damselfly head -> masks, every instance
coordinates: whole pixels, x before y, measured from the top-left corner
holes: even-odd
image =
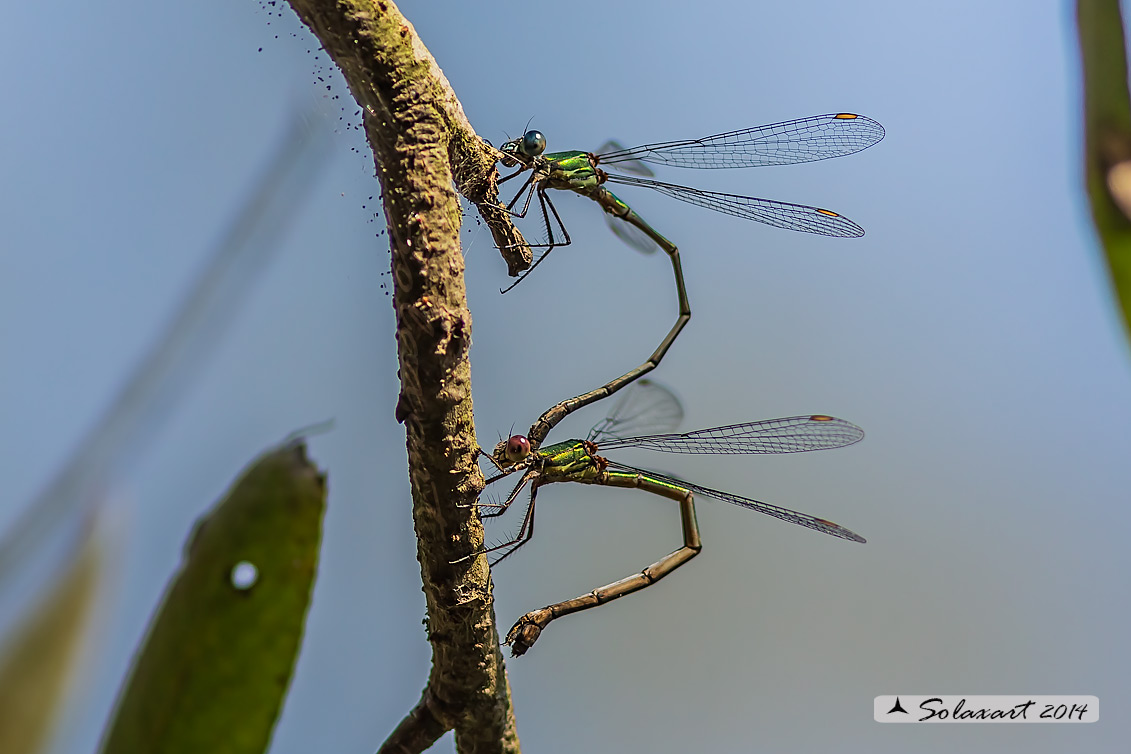
[[[512,463],[517,463],[525,459],[530,453],[530,445],[529,441],[525,436],[519,435],[513,435],[505,442],[504,454],[507,460]]]
[[[499,442],[494,449],[491,456],[499,467],[504,468],[514,467],[530,457],[531,451],[529,440],[525,436],[515,435]]]
[[[540,156],[546,148],[546,140],[543,134],[536,130],[529,130],[520,138],[508,140],[501,146],[500,151],[507,155],[514,155],[519,159],[502,160],[505,167],[512,167],[520,162],[524,162],[521,158],[532,158]]]
[[[536,157],[542,154],[546,147],[546,138],[542,133],[536,130],[528,130],[520,140],[515,140],[518,144],[518,151],[529,157]]]
[[[521,139],[512,139],[503,143],[499,149],[505,156],[499,160],[504,167],[511,168],[519,164],[519,161],[512,156],[518,153],[519,148],[521,144]]]

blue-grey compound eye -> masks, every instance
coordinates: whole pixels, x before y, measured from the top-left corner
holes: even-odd
[[[540,131],[532,130],[526,133],[523,137],[521,147],[523,154],[532,157],[541,155],[544,151],[546,147],[546,140],[544,136]]]

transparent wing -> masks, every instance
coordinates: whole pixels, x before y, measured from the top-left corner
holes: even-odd
[[[645,477],[689,490],[696,494],[717,499],[771,516],[787,522],[799,525],[837,537],[855,542],[866,543],[865,539],[852,531],[833,522],[806,514],[723,491],[710,488],[610,461],[608,467],[622,471],[639,474]]]
[[[683,419],[684,412],[680,401],[669,388],[646,378],[637,381],[624,390],[608,416],[592,428],[587,439],[594,442],[601,443],[631,434],[646,432],[665,432],[675,429]]]
[[[809,415],[767,420],[706,429],[680,434],[657,434],[634,437],[611,437],[599,443],[600,450],[605,451],[618,448],[642,448],[660,452],[694,454],[780,454],[838,448],[856,443],[864,437],[863,430],[850,422],[824,415]]]
[[[877,122],[865,116],[849,113],[833,113],[723,133],[698,139],[650,144],[598,154],[598,163],[613,164],[628,162],[662,164],[676,167],[710,169],[794,164],[838,157],[858,152],[879,142],[886,135],[883,127]]]
[[[654,172],[640,160],[627,157],[616,160],[618,170],[635,175],[645,177],[654,177]],[[604,161],[605,155],[612,154],[621,154],[633,151],[624,147],[615,140],[609,140],[599,147],[596,154],[600,155],[599,160]]]
[[[643,231],[621,219],[607,213],[604,213],[606,223],[612,232],[626,244],[640,252],[650,254],[660,249],[659,245]]]
[[[640,229],[609,214],[605,214],[605,222],[614,234],[629,246],[643,253],[653,253],[661,248],[658,244]],[[639,160],[625,159],[618,163],[618,169],[637,176],[648,177],[654,176],[654,172],[645,164]],[[597,154],[626,151],[622,144],[614,140],[608,140],[597,149]]]
[[[832,211],[815,207],[709,191],[651,180],[610,174],[608,178],[609,183],[643,186],[680,200],[726,214],[780,228],[836,237],[862,237],[865,231],[854,222]]]

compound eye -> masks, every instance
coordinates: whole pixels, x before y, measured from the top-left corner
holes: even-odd
[[[530,445],[528,439],[524,436],[516,435],[509,438],[506,444],[505,455],[509,461],[517,463],[527,457],[530,453]]]
[[[532,130],[523,135],[521,148],[524,155],[535,157],[541,155],[544,151],[546,147],[546,140],[544,136],[540,131]]]

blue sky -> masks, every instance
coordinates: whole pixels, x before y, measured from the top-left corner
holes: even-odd
[[[870,540],[858,547],[706,499],[698,504],[704,554],[651,590],[553,626],[529,655],[508,665],[522,741],[532,751],[620,750],[1018,752],[1115,751],[1131,732],[1115,711],[1125,706],[1130,617],[1124,601],[1131,478],[1131,362],[1080,188],[1080,84],[1071,9],[1065,4],[697,3],[576,3],[565,5],[502,3],[401,6],[449,78],[477,131],[497,144],[532,124],[556,150],[687,138],[831,111],[863,112],[886,126],[885,141],[858,155],[809,165],[737,171],[658,171],[662,180],[832,208],[867,228],[861,240],[830,239],[765,228],[627,187],[620,195],[680,246],[694,318],[655,375],[683,397],[687,429],[812,412],[835,414],[865,427],[867,439],[846,450],[775,458],[675,459],[664,467],[689,479],[836,520]],[[387,254],[372,164],[346,87],[289,8],[252,3],[111,4],[96,8],[14,7],[0,31],[0,56],[10,77],[0,126],[6,179],[0,185],[1,452],[7,485],[0,526],[41,488],[106,404],[165,321],[282,134],[294,105],[320,99],[339,127],[331,163],[196,384],[115,496],[124,543],[112,560],[85,674],[56,743],[56,752],[91,751],[150,610],[175,566],[191,524],[253,455],[297,428],[334,416],[336,430],[311,441],[312,455],[331,474],[324,551],[303,653],[272,752],[372,751],[418,698],[429,664],[405,470],[403,428],[392,418],[398,389]],[[637,255],[607,232],[597,207],[577,196],[555,200],[574,239],[513,292],[489,236],[469,215],[464,236],[474,333],[471,359],[478,433],[484,446],[528,424],[547,406],[622,373],[649,354],[676,316],[667,260]],[[497,617],[504,628],[522,613],[633,573],[679,545],[676,507],[641,493],[560,485],[540,493],[538,537],[495,573]],[[1091,726],[939,728],[876,725],[868,712],[876,694],[931,693],[1097,694],[1109,714]],[[555,430],[557,440],[580,435],[602,415],[599,405]]]

